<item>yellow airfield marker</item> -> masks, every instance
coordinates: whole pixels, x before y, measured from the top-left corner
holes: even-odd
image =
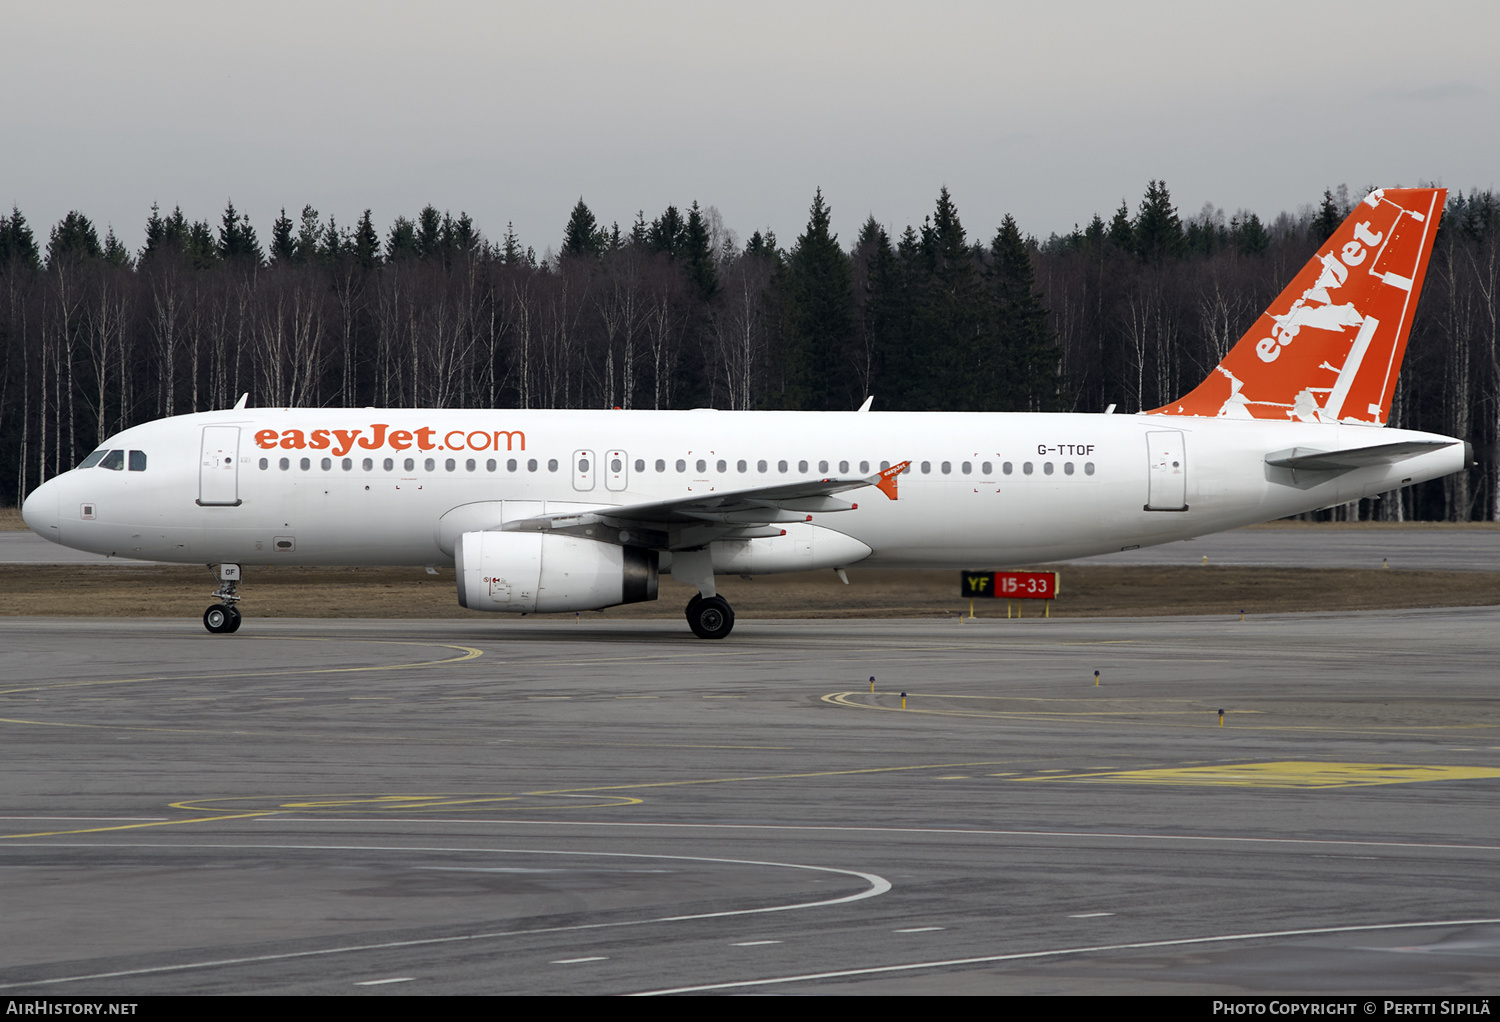
[[[1224,720],[1225,712],[1222,708],[1218,710],[1219,725],[1221,728],[1224,724]]]
[[[1095,687],[1098,687],[1100,683],[1100,671],[1095,669],[1094,673]]]
[[[869,680],[870,686],[870,691],[872,695],[875,690],[875,676],[870,676]]]
[[[906,701],[907,695],[904,690],[901,694],[901,707],[903,710],[906,709]]]

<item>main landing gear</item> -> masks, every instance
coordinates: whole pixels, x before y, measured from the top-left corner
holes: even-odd
[[[219,588],[209,595],[221,601],[218,605],[210,606],[203,614],[204,627],[211,633],[220,634],[237,632],[242,622],[242,614],[235,605],[239,601],[238,588],[241,577],[240,565],[235,564],[219,564],[216,574],[220,582]]]
[[[688,604],[685,612],[688,623],[694,634],[703,639],[721,639],[727,637],[732,630],[734,622],[734,614],[728,602],[720,596],[704,597],[700,594],[693,597]]]

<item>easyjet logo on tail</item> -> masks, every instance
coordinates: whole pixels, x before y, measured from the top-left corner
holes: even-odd
[[[373,423],[368,428],[303,430],[299,429],[261,429],[253,435],[257,446],[263,449],[328,450],[335,456],[344,456],[356,447],[371,451],[387,447],[399,451],[414,449],[422,451],[498,451],[502,449],[523,451],[527,448],[524,431],[454,429],[443,433],[429,426],[413,430],[395,429],[384,423]]]
[[[1357,207],[1203,383],[1179,401],[1150,412],[1158,414],[1385,424],[1446,192],[1441,189],[1394,189],[1371,192]]]

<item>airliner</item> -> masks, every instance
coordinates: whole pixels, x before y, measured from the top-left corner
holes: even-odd
[[[266,565],[452,565],[460,606],[523,614],[590,610],[655,599],[662,571],[698,590],[685,609],[690,628],[702,639],[723,639],[733,630],[734,610],[716,591],[715,577],[826,569],[861,567],[985,569],[1062,560],[1165,543],[1344,503],[1459,471],[1472,462],[1472,448],[1457,438],[1387,427],[1398,372],[1443,207],[1443,189],[1387,189],[1368,194],[1203,383],[1171,405],[1139,413],[924,413],[850,412],[249,408],[245,397],[232,409],[171,417],[122,430],[71,470],[39,485],[23,502],[27,526],[56,544],[112,556],[209,565],[220,583],[202,620],[213,634],[239,630],[242,568]]]

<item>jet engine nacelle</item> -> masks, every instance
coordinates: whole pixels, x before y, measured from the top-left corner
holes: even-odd
[[[462,534],[454,548],[459,605],[469,609],[525,613],[588,610],[657,599],[658,561],[656,552],[564,535],[529,532],[476,531]]]

